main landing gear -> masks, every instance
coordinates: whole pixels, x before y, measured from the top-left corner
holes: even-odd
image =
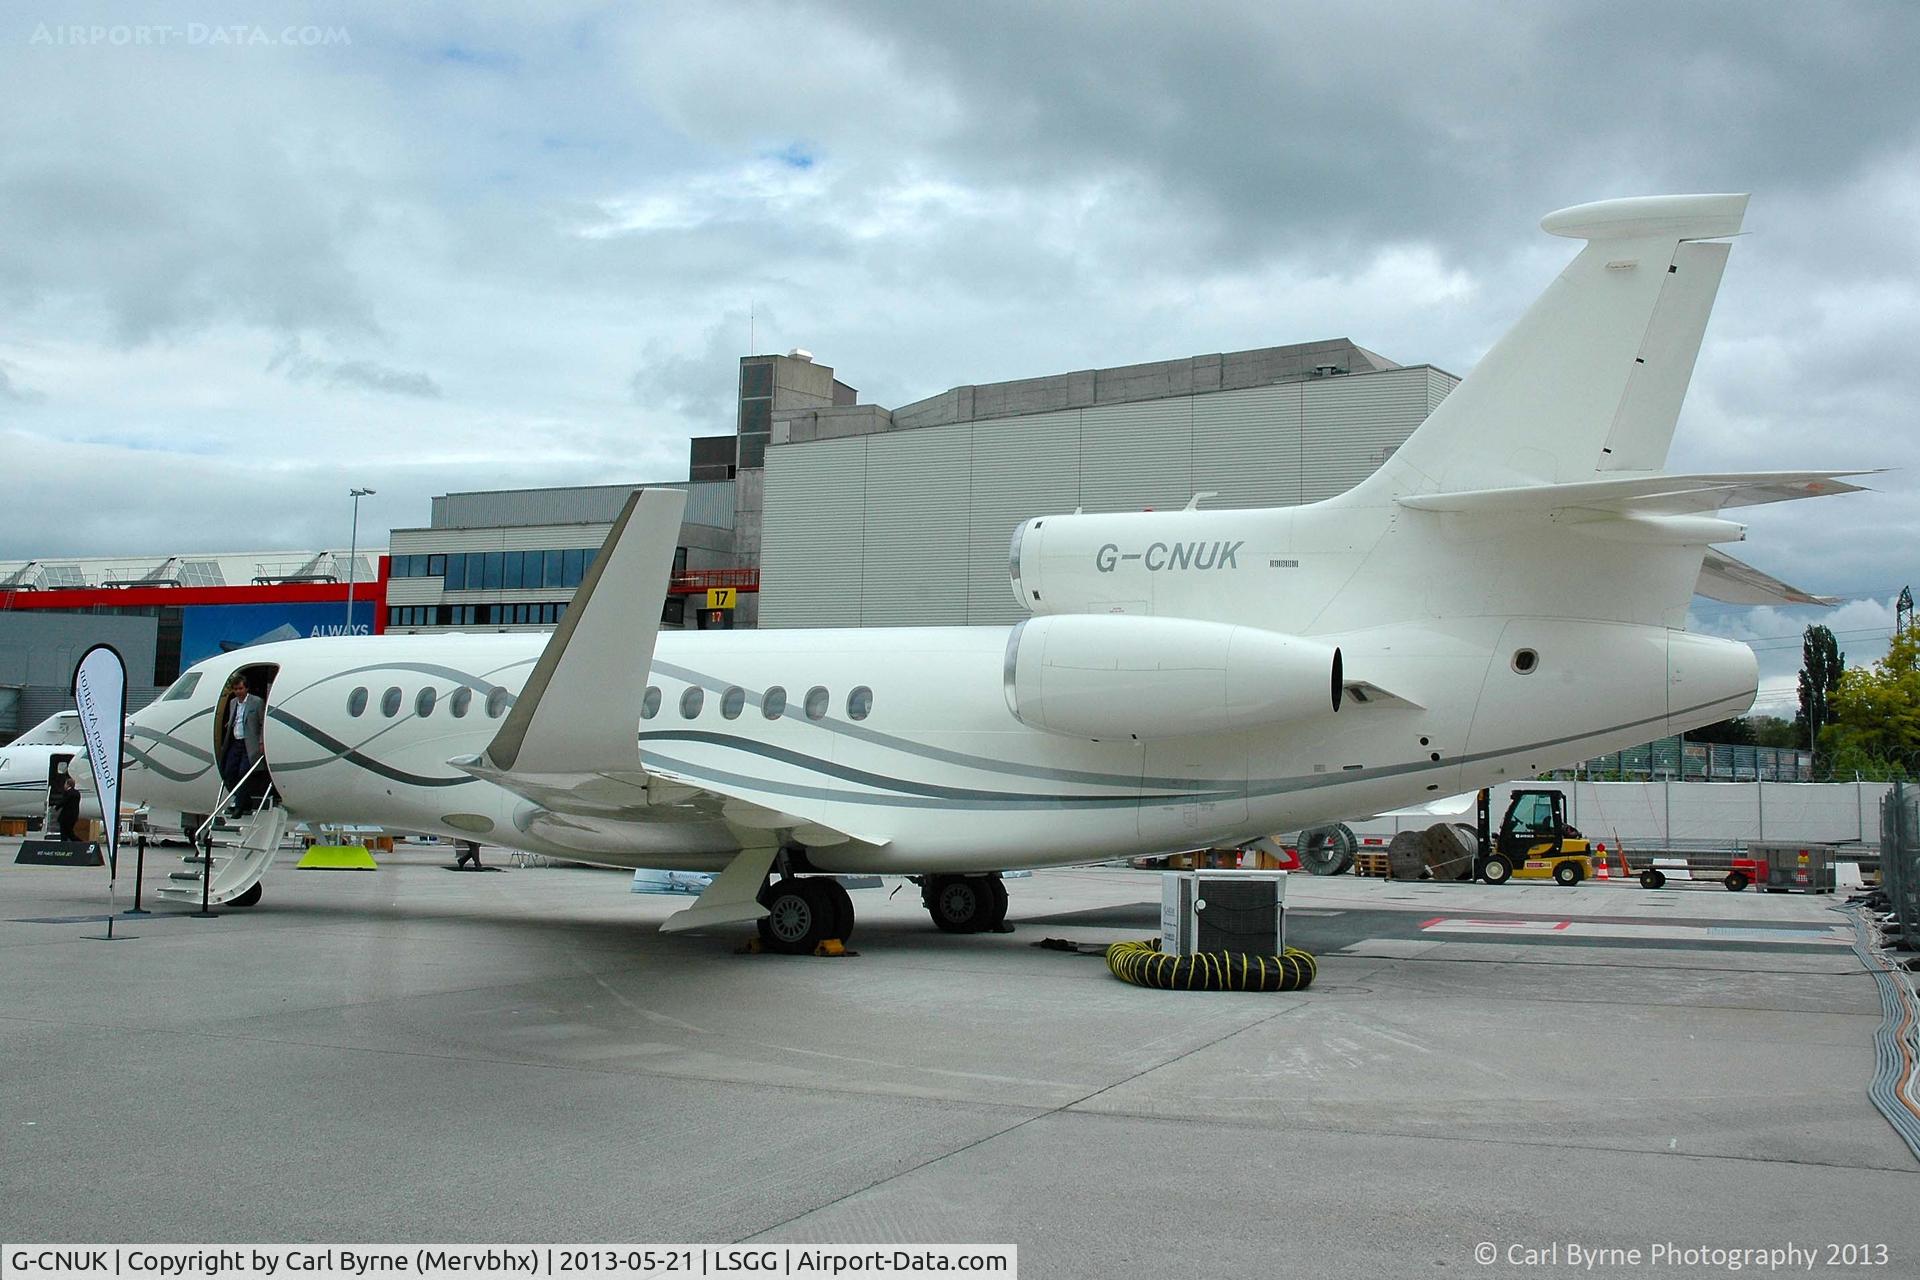
[[[768,914],[757,922],[758,935],[765,950],[785,954],[812,954],[825,941],[849,942],[855,927],[855,910],[849,893],[837,879],[823,875],[798,876],[789,874],[770,879],[757,896]],[[1004,929],[1009,897],[999,873],[970,875],[932,875],[920,878],[922,901],[937,928],[948,933],[996,932]]]
[[[922,901],[934,923],[942,932],[955,933],[995,932],[1003,927],[1008,907],[1008,897],[1004,882],[998,872],[984,875],[932,875],[921,878]]]
[[[756,923],[760,938],[766,949],[785,954],[811,954],[823,942],[834,940],[844,943],[851,938],[855,922],[854,907],[849,893],[837,879],[820,876],[785,876],[769,881],[759,894],[759,901],[769,912]]]

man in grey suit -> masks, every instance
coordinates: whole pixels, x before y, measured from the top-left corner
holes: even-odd
[[[262,732],[265,708],[263,700],[249,688],[244,674],[236,673],[231,680],[220,708],[219,737],[221,775],[229,790],[237,788],[252,766],[264,753]],[[263,773],[256,773],[247,782],[247,795],[259,795],[266,785]]]

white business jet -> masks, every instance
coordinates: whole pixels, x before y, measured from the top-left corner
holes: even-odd
[[[0,816],[45,819],[55,785],[67,775],[71,762],[85,752],[74,711],[57,713],[19,735],[5,747],[0,747]],[[85,816],[97,816],[97,804],[89,791],[82,806]],[[83,775],[80,769],[74,769],[76,780]],[[92,803],[93,811],[88,813],[87,804]]]
[[[1756,691],[1756,661],[1747,646],[1683,630],[1691,597],[1811,599],[1711,548],[1744,537],[1722,509],[1855,490],[1840,471],[1664,475],[1661,470],[1745,195],[1693,195],[1604,201],[1550,214],[1543,229],[1587,244],[1529,311],[1374,476],[1340,497],[1299,508],[1053,515],[1012,531],[1011,586],[1032,616],[1012,627],[656,633],[684,499],[675,489],[641,490],[628,502],[560,627],[547,638],[520,634],[300,640],[207,659],[136,717],[126,795],[163,807],[206,812],[217,793],[211,756],[221,688],[238,669],[269,690],[265,748],[277,797],[253,824],[371,822],[599,864],[717,872],[697,902],[668,921],[668,930],[754,920],[772,947],[799,952],[851,930],[852,906],[829,872],[917,876],[935,923],[956,932],[997,926],[1007,906],[998,872],[1217,844],[1455,794],[1707,724],[1746,710]],[[213,901],[253,898],[272,843],[215,857]]]

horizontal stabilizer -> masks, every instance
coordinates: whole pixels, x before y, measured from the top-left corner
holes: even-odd
[[[1846,482],[1844,477],[1876,474],[1875,471],[1767,472],[1635,476],[1566,483],[1405,495],[1397,499],[1400,505],[1414,509],[1471,514],[1518,514],[1573,509],[1649,514],[1679,514],[1712,511],[1859,491],[1863,487]]]
[[[1810,605],[1831,606],[1839,603],[1838,598],[1817,596],[1786,583],[1711,547],[1706,553],[1695,589],[1696,594],[1725,603],[1748,605]]]

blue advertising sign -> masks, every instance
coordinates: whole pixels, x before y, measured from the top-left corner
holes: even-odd
[[[182,608],[181,669],[209,657],[258,644],[290,639],[348,634],[346,611],[343,603],[266,603],[258,604],[193,606]],[[376,606],[372,600],[356,600],[353,606],[351,635],[371,635]]]

